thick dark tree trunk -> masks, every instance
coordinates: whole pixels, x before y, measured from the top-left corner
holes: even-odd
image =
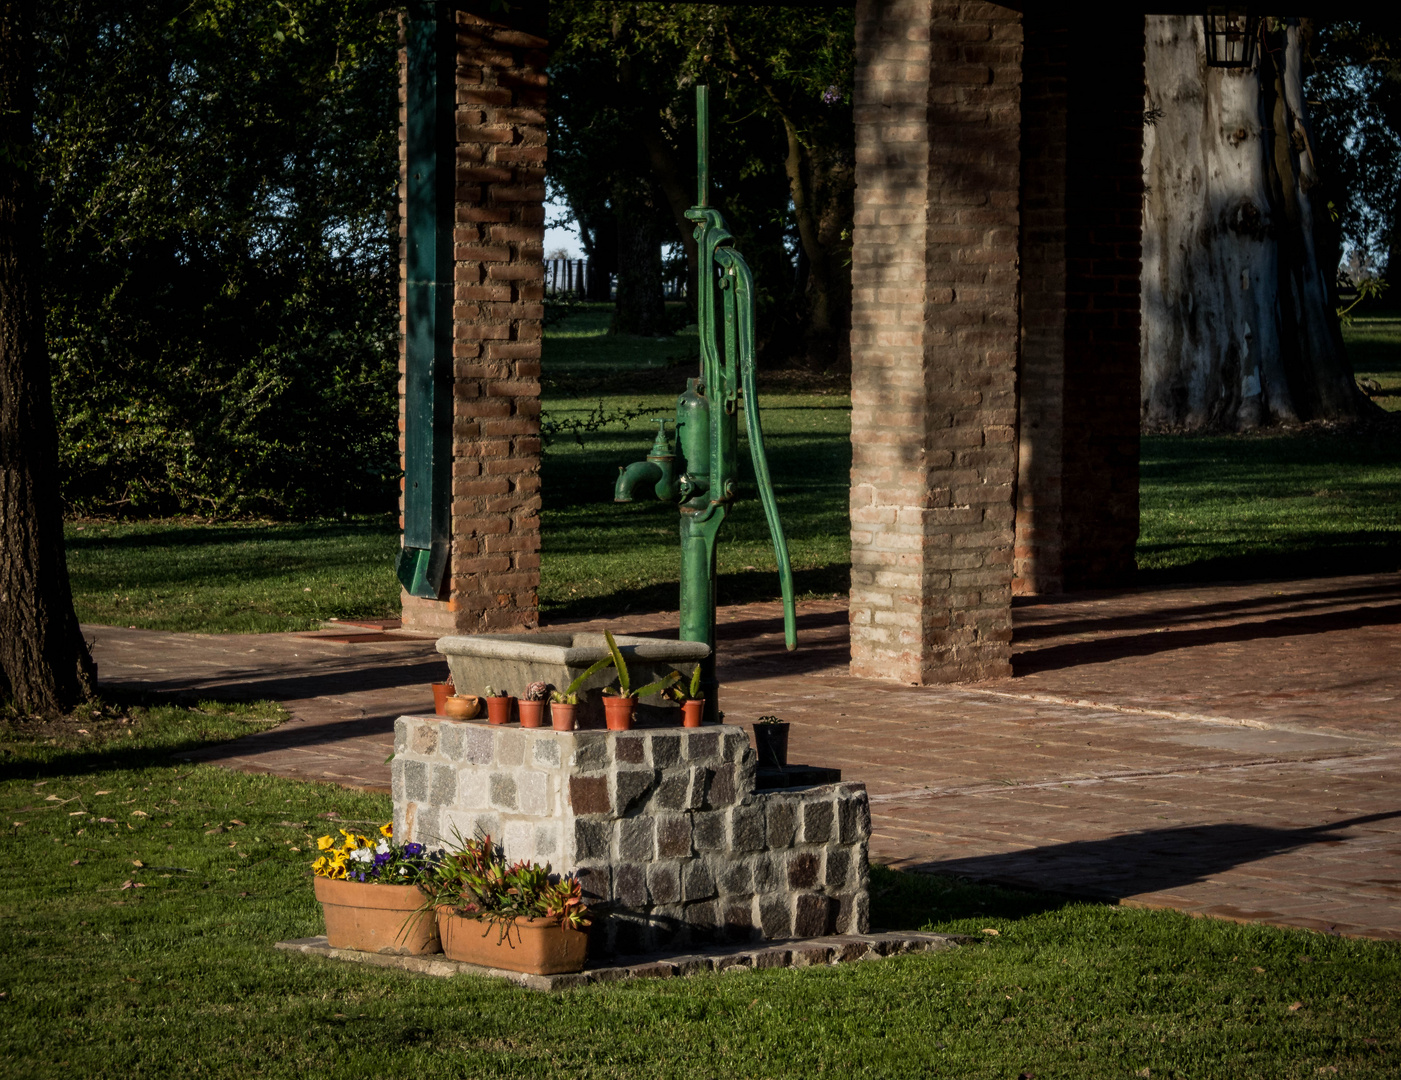
[[[57,468],[57,441],[38,275],[41,253],[31,171],[34,150],[32,89],[33,73],[33,0],[0,0],[0,698],[9,697],[23,711],[34,713],[66,712],[92,692],[96,672],[75,616],[65,559]]]
[[[1147,428],[1251,428],[1263,422],[1353,417],[1365,406],[1355,386],[1338,325],[1334,280],[1337,257],[1316,171],[1302,86],[1302,26],[1292,18],[1270,34],[1253,70],[1207,69],[1199,16],[1149,16],[1146,25],[1147,128],[1144,143],[1145,179],[1142,288],[1142,421]]]
[[[616,305],[611,328],[612,332],[658,337],[668,331],[664,304],[659,236],[655,225],[653,208],[643,200],[635,200],[629,205],[619,205],[621,199],[615,199],[615,213],[618,229],[618,259]]]

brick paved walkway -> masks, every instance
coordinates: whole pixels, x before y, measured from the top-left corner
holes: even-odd
[[[966,687],[930,689],[848,678],[845,604],[817,601],[800,607],[800,652],[784,652],[776,604],[724,608],[720,627],[723,706],[732,722],[774,712],[793,722],[791,760],[838,766],[871,789],[874,859],[895,865],[1217,916],[1401,940],[1401,575],[1117,592],[1017,604],[1015,678]],[[446,671],[428,640],[375,635],[357,643],[297,635],[197,636],[90,627],[104,683],[181,693],[281,699],[295,718],[278,729],[203,751],[200,756],[236,768],[373,788],[386,787],[393,718],[428,707],[427,683]],[[628,631],[674,633],[675,615],[628,618]]]

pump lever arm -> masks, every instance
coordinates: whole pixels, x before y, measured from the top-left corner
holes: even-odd
[[[754,327],[753,322],[753,282],[750,270],[742,255],[733,248],[725,247],[715,251],[715,259],[734,279],[739,364],[748,438],[755,478],[774,547],[783,599],[785,645],[790,651],[796,648],[796,618],[791,564],[766,457],[758,405]]]

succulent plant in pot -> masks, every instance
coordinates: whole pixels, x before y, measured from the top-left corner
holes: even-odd
[[[683,679],[679,672],[672,672],[678,682],[666,692],[682,706],[683,727],[699,727],[702,723],[705,700],[701,693],[702,665],[697,663],[688,682]]]
[[[525,728],[539,728],[543,726],[544,710],[550,696],[550,685],[543,681],[536,681],[529,684],[517,705],[521,726]]]
[[[552,727],[559,731],[572,731],[575,727],[575,711],[579,703],[579,696],[586,681],[612,663],[611,657],[604,657],[589,667],[570,682],[564,691],[555,690],[550,693]]]
[[[516,701],[504,690],[496,690],[489,683],[485,689],[484,695],[488,714],[488,723],[494,725],[502,725],[510,723],[512,708]]]
[[[630,730],[633,725],[633,714],[638,698],[665,692],[680,679],[679,673],[674,671],[651,683],[634,689],[626,661],[611,632],[605,629],[604,635],[617,676],[617,686],[605,688],[604,693],[605,718],[608,729],[614,731]]]

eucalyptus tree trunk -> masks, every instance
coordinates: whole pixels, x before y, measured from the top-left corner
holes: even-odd
[[[49,366],[38,277],[41,253],[31,170],[35,150],[32,130],[33,0],[0,0],[0,701],[9,698],[21,710],[32,713],[65,712],[91,693],[96,673],[74,613],[64,553],[57,461],[58,455]]]
[[[1147,429],[1247,429],[1263,423],[1355,417],[1364,406],[1345,353],[1336,313],[1337,248],[1320,186],[1302,88],[1304,46],[1309,27],[1296,19],[1274,20],[1252,70],[1207,68],[1199,16],[1149,16],[1146,21],[1146,108],[1142,291],[1142,423]]]

